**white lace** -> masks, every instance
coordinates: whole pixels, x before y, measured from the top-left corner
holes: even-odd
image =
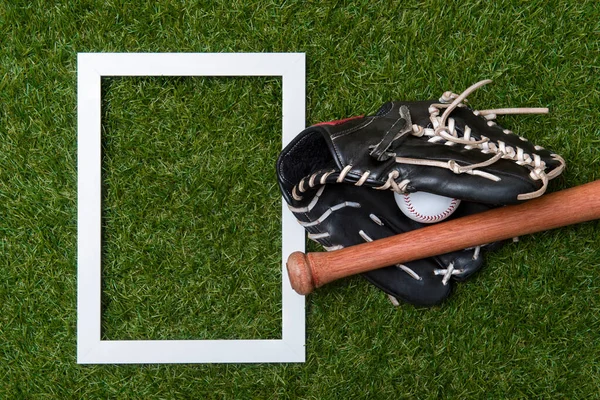
[[[299,202],[304,197],[297,192],[303,193],[310,189],[314,188],[318,184],[324,185],[328,176],[338,171],[335,170],[330,170],[326,172],[320,170],[307,177],[302,178],[300,182],[292,188],[292,197]],[[384,190],[390,189],[399,193],[404,193],[410,181],[406,179],[396,183],[396,179],[400,176],[398,170],[394,170],[389,173],[385,183],[373,189]],[[349,164],[340,172],[336,180],[337,184],[343,182],[346,177],[353,167],[353,165]],[[354,185],[357,186],[362,186],[369,176],[371,171],[365,171]],[[316,179],[321,173],[322,175],[317,183]],[[308,189],[306,183],[308,180]]]
[[[451,277],[455,275],[459,275],[465,272],[463,269],[455,269],[454,262],[450,262],[450,264],[444,269],[438,269],[434,270],[434,275],[438,276],[443,275],[442,281],[443,285],[447,285]],[[486,245],[480,245],[473,248],[468,248],[464,250],[475,250],[471,259],[476,260],[480,257],[481,247]]]
[[[462,274],[463,270],[454,268],[454,264],[455,263],[451,262],[446,269],[438,269],[434,270],[434,274],[437,275],[443,275],[443,277],[442,281],[443,285],[447,285],[452,275],[457,275]]]
[[[483,136],[478,140],[471,136],[471,130],[470,126],[465,126],[462,137],[456,132],[454,119],[448,116],[458,107],[465,107],[466,97],[475,90],[486,84],[492,80],[483,80],[471,86],[459,95],[451,92],[445,92],[440,99],[440,103],[431,105],[429,109],[432,128],[424,128],[418,125],[413,125],[413,135],[418,137],[427,136],[429,142],[444,142],[447,146],[462,145],[467,149],[478,149],[485,154],[493,154],[490,158],[483,162],[466,166],[460,166],[454,159],[446,162],[423,159],[396,157],[396,163],[431,166],[449,169],[457,174],[465,173],[480,176],[497,182],[501,179],[497,176],[478,169],[493,164],[501,159],[511,160],[522,166],[526,165],[532,167],[529,177],[533,180],[542,180],[542,186],[538,191],[518,195],[517,200],[525,200],[537,197],[545,192],[549,180],[559,175],[565,167],[565,162],[559,155],[551,154],[552,158],[559,162],[559,166],[549,173],[545,173],[546,165],[539,155],[526,153],[523,149],[517,146],[513,147],[500,140],[493,142],[487,137]],[[486,110],[473,111],[474,114],[482,116],[486,119],[489,126],[497,125],[493,120],[497,115],[514,114],[529,114],[548,113],[548,108],[502,108]],[[504,129],[504,134],[512,134],[510,130]],[[535,146],[536,150],[541,150],[543,147]],[[444,112],[440,115],[442,108]],[[522,136],[521,140],[526,141]]]
[[[521,147],[508,145],[500,140],[493,142],[487,137],[483,136],[478,140],[471,136],[471,127],[465,126],[461,137],[455,127],[455,120],[449,116],[456,107],[466,107],[467,96],[482,86],[491,82],[491,80],[483,80],[471,86],[459,95],[448,91],[442,94],[438,103],[431,104],[429,110],[432,129],[413,124],[412,129],[412,135],[419,137],[426,136],[429,142],[443,142],[447,146],[461,145],[466,149],[479,149],[482,153],[493,155],[487,160],[479,163],[463,166],[458,164],[455,160],[441,161],[414,158],[398,157],[393,153],[387,153],[394,157],[397,163],[437,167],[449,169],[456,174],[468,174],[478,176],[495,181],[499,181],[500,177],[480,169],[489,166],[501,159],[511,160],[519,165],[531,167],[530,179],[542,181],[542,187],[534,192],[517,195],[517,200],[528,200],[542,195],[547,189],[548,181],[559,175],[565,169],[565,160],[557,154],[551,154],[552,158],[559,162],[559,166],[549,173],[545,171],[546,165],[539,155],[534,153],[526,153]],[[548,108],[498,108],[500,109],[474,110],[474,114],[485,118],[489,127],[497,124],[493,121],[498,115],[515,114],[533,114],[548,113]],[[302,179],[292,190],[292,195],[295,200],[302,200],[302,193],[318,184],[324,185],[328,176],[338,171],[335,170],[318,171]],[[373,189],[382,190],[392,190],[398,193],[405,193],[410,182],[408,178],[396,183],[400,173],[395,170],[390,172],[384,184]],[[348,174],[352,169],[354,165],[346,165],[338,175],[336,182],[343,182]],[[370,176],[370,171],[365,171],[354,185],[362,186]],[[509,129],[503,129],[504,134],[513,134]],[[535,146],[535,150],[543,150],[541,146]],[[520,136],[523,141],[528,140]]]

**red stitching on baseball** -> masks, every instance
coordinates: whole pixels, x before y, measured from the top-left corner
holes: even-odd
[[[403,197],[408,210],[412,213],[417,217],[427,222],[436,222],[444,219],[451,215],[455,209],[457,205],[457,199],[453,198],[450,204],[447,209],[443,212],[439,214],[433,216],[423,215],[418,212],[414,207],[410,199],[409,194],[404,194]]]

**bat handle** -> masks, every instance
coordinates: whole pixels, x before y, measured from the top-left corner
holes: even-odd
[[[411,261],[533,233],[600,218],[600,179],[590,183],[540,197],[518,205],[497,208],[481,213],[448,221],[367,243],[360,244],[329,252],[304,253],[296,251],[290,255],[287,262],[287,268],[292,288],[301,295],[308,294],[318,287],[337,279],[387,266]]]

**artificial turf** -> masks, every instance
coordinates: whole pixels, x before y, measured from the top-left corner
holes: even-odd
[[[384,295],[357,276],[333,283],[307,296],[306,364],[247,365],[76,365],[76,159],[76,61],[78,52],[306,52],[307,67],[307,124],[372,112],[384,101],[437,98],[445,89],[459,92],[475,82],[490,77],[494,82],[469,97],[472,105],[478,109],[511,106],[550,107],[550,115],[502,117],[499,123],[566,158],[568,170],[550,186],[553,191],[598,179],[600,132],[598,128],[600,9],[595,1],[397,2],[157,2],[93,1],[47,2],[38,1],[0,1],[0,398],[308,398],[592,398],[600,396],[600,242],[597,221],[529,236],[488,256],[486,267],[470,281],[457,286],[450,300],[434,308],[392,307]],[[281,333],[280,202],[273,165],[281,146],[281,81],[275,78],[123,78],[103,79],[103,261],[102,334],[104,339],[178,339],[279,338]]]

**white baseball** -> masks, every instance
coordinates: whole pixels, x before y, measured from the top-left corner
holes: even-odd
[[[460,203],[459,199],[450,198],[426,192],[419,192],[400,194],[394,192],[395,199],[401,211],[407,216],[413,220],[423,223],[433,223],[441,221],[447,218],[456,210]]]

